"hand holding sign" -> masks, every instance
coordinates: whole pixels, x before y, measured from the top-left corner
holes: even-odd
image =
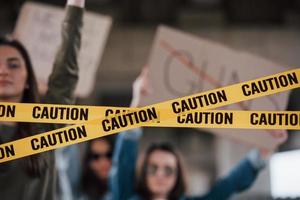
[[[84,7],[85,1],[86,0],[67,0],[67,4],[70,5],[81,7]]]
[[[288,137],[288,135],[286,131],[282,130],[275,130],[269,133],[274,139],[275,140],[277,141],[278,146],[282,144],[287,141]],[[276,149],[275,149],[276,147],[272,148],[274,149],[265,149],[267,148],[260,149],[260,153],[263,159],[267,160]]]
[[[145,66],[139,76],[137,77],[132,86],[132,99],[130,107],[140,107],[141,105],[141,99],[146,98],[152,93],[152,89],[149,84],[148,75],[148,70],[149,70],[147,66]]]

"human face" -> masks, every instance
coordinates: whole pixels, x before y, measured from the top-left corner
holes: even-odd
[[[111,166],[111,158],[112,154],[111,151],[111,147],[109,143],[105,140],[96,140],[92,142],[91,147],[90,167],[95,174],[96,174],[99,179],[103,180],[107,180]]]
[[[22,56],[17,49],[7,45],[0,45],[0,101],[8,101],[21,102],[22,97],[24,92],[27,80],[27,76],[28,76],[25,64],[25,62]]]
[[[174,187],[177,179],[177,164],[176,157],[172,154],[166,151],[159,150],[155,150],[150,154],[149,159],[147,165],[147,172],[146,179],[148,188],[155,198],[166,198],[170,192]]]

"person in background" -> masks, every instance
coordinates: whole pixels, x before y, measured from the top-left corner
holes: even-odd
[[[108,178],[112,163],[111,159],[112,159],[113,150],[114,146],[112,136],[108,136],[106,137],[100,138],[93,140],[88,143],[86,153],[84,157],[83,167],[81,181],[81,191],[80,200],[107,200],[111,198],[111,195],[108,188]]]
[[[0,200],[51,200],[56,199],[56,186],[57,176],[55,166],[55,160],[54,151],[51,151],[34,155],[11,161],[0,164]],[[74,92],[78,79],[78,70],[77,57],[81,42],[81,32],[84,0],[67,0],[66,14],[62,28],[62,42],[56,56],[53,69],[48,82],[48,89],[44,99],[44,103],[59,104],[73,104],[75,101]],[[23,103],[40,103],[36,79],[28,52],[25,48],[19,41],[11,39],[1,38],[0,41],[0,102]],[[0,121],[0,144],[6,143],[18,139],[34,135],[43,132],[49,131],[59,127],[59,125],[7,122]],[[47,48],[47,41],[45,41],[45,48]]]
[[[138,147],[139,141],[142,135],[142,128],[137,128],[121,133],[117,137],[116,146],[113,158],[113,164],[110,176],[110,184],[113,200],[204,200],[222,200],[229,199],[234,194],[246,190],[253,184],[259,173],[264,167],[267,154],[255,149],[250,151],[231,171],[228,175],[218,180],[208,193],[202,196],[194,196],[190,197],[186,195],[186,187],[185,175],[180,154],[174,147],[167,143],[152,144],[138,160]],[[133,85],[133,97],[131,107],[139,107],[141,96],[149,95],[151,92],[147,82],[147,69],[144,69]],[[279,141],[284,142],[287,138],[286,133],[278,133],[278,137]],[[136,170],[136,163],[139,163]]]

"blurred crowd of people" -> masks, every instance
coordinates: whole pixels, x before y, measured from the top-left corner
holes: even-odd
[[[228,175],[218,180],[204,196],[187,196],[186,172],[183,165],[184,158],[176,148],[168,143],[154,143],[149,145],[145,152],[139,153],[139,143],[143,133],[143,129],[139,128],[120,133],[115,138],[111,136],[93,140],[87,143],[82,164],[80,157],[81,150],[76,145],[19,159],[5,163],[0,164],[0,199],[6,200],[45,200],[60,199],[67,200],[71,199],[86,200],[140,200],[216,200],[229,199],[232,195],[250,188],[261,170],[265,167],[266,159],[271,152],[255,149],[249,152],[231,171]],[[48,90],[41,102],[39,97],[36,79],[28,52],[19,41],[8,38],[0,38],[0,102],[34,103],[75,104],[74,90],[78,79],[78,72],[79,68],[77,60],[81,42],[81,31],[85,0],[68,0],[65,19],[62,28],[62,42],[55,59],[52,73],[49,78]],[[6,122],[0,121],[1,129],[0,144],[29,136],[36,133],[44,132],[60,127],[58,125]],[[140,98],[151,94],[147,81],[147,68],[144,68],[141,74],[133,84],[133,90],[132,107],[140,107]],[[279,137],[286,138],[285,134],[279,132]]]

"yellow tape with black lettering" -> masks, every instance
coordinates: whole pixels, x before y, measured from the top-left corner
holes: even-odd
[[[151,121],[139,123],[138,118],[133,123],[129,124],[129,120],[123,120],[123,115],[113,117],[102,120],[100,119],[90,121],[83,124],[75,125],[28,137],[4,144],[0,146],[0,163],[51,150],[73,144],[75,144],[92,139],[109,135],[119,132],[138,127],[142,124],[146,126],[183,127],[212,128],[240,128],[263,129],[299,129],[300,125],[300,111],[295,111],[291,112],[285,111],[280,112],[262,111],[235,111],[213,110],[198,112],[193,112],[177,116],[177,119],[174,119],[159,121],[159,116],[154,107],[150,108],[142,109],[132,112],[138,115],[137,113],[142,112],[147,113],[147,119],[151,119]]]
[[[43,110],[42,105],[51,110],[51,107],[60,107],[60,112],[71,112],[72,108],[85,108],[85,106],[48,105],[40,104],[15,104],[15,108],[10,104],[1,103],[0,107],[2,110],[0,114],[1,120],[6,121],[43,122],[54,123],[80,123],[75,125],[63,128],[21,139],[0,145],[0,163],[51,150],[65,146],[112,134],[122,131],[141,126],[191,127],[222,128],[249,128],[272,129],[300,129],[299,121],[300,117],[299,111],[277,111],[273,112],[269,111],[236,111],[206,110],[239,102],[285,91],[300,87],[300,69],[293,70],[221,88],[197,94],[168,101],[137,109],[130,108],[130,112],[117,112],[115,107],[88,107],[88,111],[81,115],[77,114],[73,116],[83,116],[75,119],[67,115],[60,114],[60,118],[55,117],[44,119],[37,117],[32,117],[33,109],[37,106],[42,107],[39,111]]]
[[[161,118],[163,119],[176,118],[177,114],[194,110],[203,109],[211,109],[239,102],[244,101],[293,89],[300,87],[300,68],[257,79],[236,84],[208,91],[159,103],[154,105],[161,113]],[[38,104],[16,103],[6,103],[0,102],[0,120],[3,121],[28,122],[47,123],[53,123],[74,124],[95,119],[103,118],[108,115],[122,113],[130,112],[131,108],[110,107],[96,106],[61,105],[53,104]]]

